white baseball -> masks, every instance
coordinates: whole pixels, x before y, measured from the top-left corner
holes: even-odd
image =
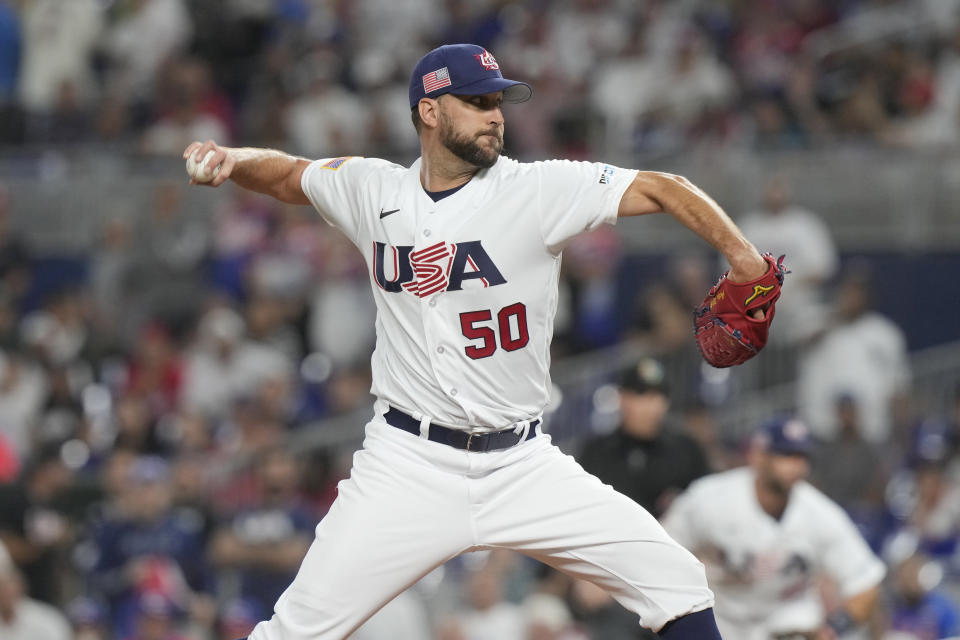
[[[207,162],[215,155],[215,150],[209,150],[200,163],[194,160],[195,154],[190,154],[186,160],[186,171],[196,182],[201,183],[209,182],[219,173],[220,165],[215,166],[212,170],[207,167]]]

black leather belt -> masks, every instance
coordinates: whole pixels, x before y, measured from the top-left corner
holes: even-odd
[[[473,452],[484,452],[500,450],[509,448],[524,440],[529,440],[537,435],[536,427],[540,424],[540,419],[530,421],[529,428],[526,433],[518,433],[511,429],[482,433],[473,433],[449,428],[431,423],[428,432],[428,440],[447,445],[455,448]],[[404,412],[391,406],[384,416],[385,421],[390,425],[417,436],[420,436],[420,421]]]

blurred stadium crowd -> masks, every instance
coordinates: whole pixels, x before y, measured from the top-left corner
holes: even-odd
[[[692,145],[737,145],[759,148],[796,148],[847,138],[908,147],[934,148],[957,145],[960,99],[960,39],[953,0],[727,0],[719,2],[634,0],[395,0],[211,0],[199,3],[182,0],[4,0],[0,6],[0,143],[138,143],[145,153],[176,154],[195,138],[279,147],[311,156],[370,153],[389,157],[417,152],[403,100],[413,62],[438,42],[473,41],[497,52],[508,75],[526,78],[536,86],[537,101],[512,110],[508,147],[514,157],[533,153],[575,157],[587,154],[597,128],[604,128],[599,140],[616,141],[639,150],[687,150]]]
[[[240,637],[265,615],[295,571],[346,467],[338,450],[292,450],[287,438],[318,420],[367,407],[374,316],[364,262],[347,240],[325,228],[310,211],[231,191],[211,216],[195,216],[178,185],[159,182],[140,217],[107,223],[81,277],[39,278],[36,253],[11,221],[19,202],[0,186],[0,548],[0,631],[16,606],[52,639],[220,640]],[[406,103],[408,71],[423,52],[442,42],[471,41],[491,48],[506,72],[534,84],[535,99],[508,112],[507,147],[510,156],[592,158],[600,151],[676,153],[695,148],[795,149],[848,143],[947,151],[960,143],[960,3],[952,0],[646,0],[0,0],[0,144],[4,153],[46,145],[137,149],[143,153],[177,157],[192,139],[276,147],[313,157],[364,154],[410,161],[418,150]],[[745,375],[764,382],[796,382],[796,405],[825,444],[814,462],[814,481],[850,512],[873,547],[890,562],[891,575],[874,638],[892,628],[911,640],[945,637],[931,627],[960,612],[960,395],[937,416],[913,412],[908,355],[903,330],[871,308],[869,269],[852,265],[840,273],[838,250],[822,220],[792,202],[786,180],[766,184],[761,208],[737,219],[756,245],[788,254],[794,287],[777,312],[776,341]],[[703,373],[689,333],[689,310],[700,300],[717,268],[699,255],[676,256],[659,283],[624,297],[618,278],[626,252],[613,230],[582,236],[567,252],[555,350],[558,358],[628,343],[660,358],[670,377],[673,425],[690,433],[713,471],[742,463],[742,450],[712,412],[732,397],[715,378]],[[473,554],[432,574],[357,634],[357,640],[514,640],[614,640],[640,637],[635,620],[586,583],[572,582],[514,556]],[[824,297],[825,283],[838,281],[835,300]]]

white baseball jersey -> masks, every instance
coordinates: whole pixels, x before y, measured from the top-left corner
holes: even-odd
[[[503,449],[470,452],[428,439],[432,421],[456,428],[500,429],[538,417],[549,397],[549,351],[562,246],[576,233],[616,219],[620,199],[637,172],[600,164],[559,161],[525,164],[501,157],[491,169],[479,171],[463,188],[435,203],[421,188],[418,161],[408,169],[381,160],[354,157],[315,161],[303,173],[302,188],[317,209],[350,237],[365,255],[378,309],[376,350],[372,359],[375,416],[367,425],[363,447],[355,455],[350,477],[338,485],[338,498],[322,521],[295,580],[278,600],[273,618],[257,625],[249,640],[340,640],[350,635],[369,615],[434,568],[464,551],[496,548],[514,550],[599,585],[638,617],[638,623],[657,630],[672,619],[713,606],[701,563],[669,537],[655,518],[634,502],[585,472],[573,458],[562,453],[537,426],[535,436]],[[385,417],[387,403],[421,418],[420,437],[390,425]]]
[[[814,578],[822,571],[832,578],[845,599],[866,590],[881,582],[885,572],[885,566],[872,552],[842,509],[809,483],[799,482],[792,490],[786,510],[779,521],[766,513],[757,502],[753,469],[745,467],[705,477],[693,483],[673,504],[663,519],[664,527],[674,539],[698,555],[706,566],[708,582],[715,593],[717,621],[724,636],[746,640],[769,640],[771,634],[815,630],[823,624],[825,615]]]
[[[378,310],[376,326],[377,346],[372,358],[373,395],[417,417],[429,416],[433,422],[454,427],[467,425],[498,429],[539,416],[550,397],[549,348],[557,303],[561,248],[577,233],[616,221],[620,199],[637,172],[600,163],[557,161],[521,163],[502,156],[492,168],[480,171],[457,192],[434,203],[420,183],[420,160],[407,168],[378,159],[347,157],[313,161],[302,175],[302,190],[329,223],[341,229],[365,255]]]

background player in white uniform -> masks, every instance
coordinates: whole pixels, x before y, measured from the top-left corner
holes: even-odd
[[[527,84],[504,79],[493,56],[477,45],[447,45],[424,55],[411,75],[410,104],[423,155],[409,168],[376,159],[348,157],[309,161],[272,150],[222,148],[212,141],[191,144],[183,154],[200,158],[213,149],[208,167],[221,166],[212,186],[227,180],[290,203],[310,204],[351,239],[366,258],[378,310],[372,367],[376,414],[366,428],[366,438],[329,514],[318,525],[315,539],[294,582],[278,601],[273,618],[255,627],[251,640],[341,640],[386,602],[436,566],[465,551],[484,548],[512,548],[603,587],[666,640],[718,639],[702,564],[669,537],[651,515],[589,474],[550,443],[538,424],[550,390],[549,354],[561,251],[574,234],[626,216],[667,211],[722,252],[732,265],[731,280],[750,281],[768,270],[764,259],[713,201],[684,178],[593,163],[561,161],[522,163],[501,156],[504,126],[501,102],[527,100],[531,91]]]
[[[810,435],[806,425],[793,417],[771,420],[758,431],[751,444],[750,465],[705,477],[695,482],[674,502],[662,521],[673,538],[696,553],[706,565],[708,581],[716,596],[717,621],[724,637],[742,640],[768,640],[776,638],[829,640],[867,620],[875,604],[885,569],[883,563],[873,554],[843,510],[804,479],[809,471]],[[843,607],[828,615],[821,600],[817,582],[824,573],[833,581],[843,599]]]

